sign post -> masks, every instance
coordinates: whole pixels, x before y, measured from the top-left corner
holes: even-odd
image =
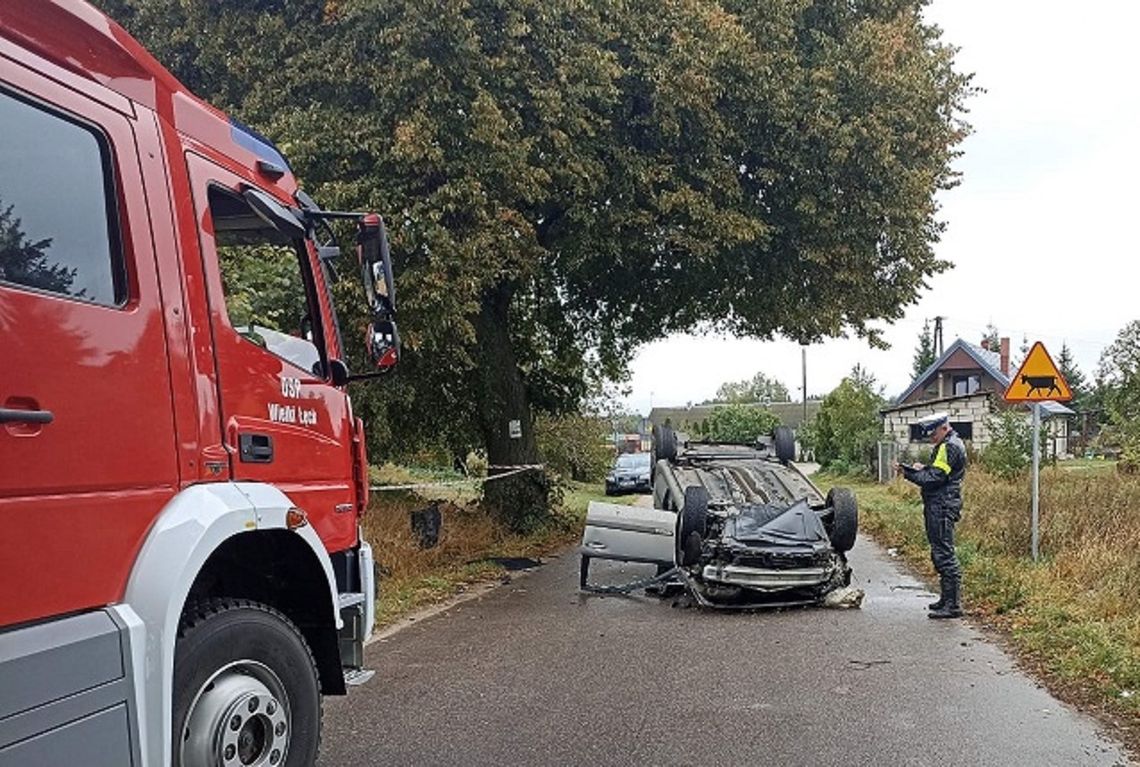
[[[1032,408],[1032,489],[1031,512],[1031,553],[1033,560],[1037,561],[1039,554],[1039,489],[1041,402],[1048,401],[1064,402],[1072,399],[1071,389],[1041,342],[1036,342],[1007,387],[1004,398],[1008,402],[1030,403]]]
[[[1038,561],[1039,539],[1039,477],[1040,455],[1040,431],[1041,421],[1040,414],[1041,404],[1035,401],[1032,405],[1032,497],[1031,520],[1031,553],[1033,561]]]

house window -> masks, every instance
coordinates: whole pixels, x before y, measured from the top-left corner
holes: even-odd
[[[921,425],[917,424],[911,424],[909,427],[909,440],[912,442],[923,442],[927,439],[923,432]]]
[[[973,423],[971,422],[951,422],[950,426],[958,435],[964,441],[973,439],[972,431]]]
[[[953,376],[953,396],[973,394],[980,389],[980,376],[976,375]]]

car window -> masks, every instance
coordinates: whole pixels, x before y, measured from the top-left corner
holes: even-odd
[[[625,454],[618,456],[615,467],[624,469],[641,468],[648,466],[650,462],[648,453],[639,453],[637,454]]]
[[[109,148],[105,137],[95,130],[0,91],[0,281],[62,295],[73,299],[112,306],[124,303],[126,296],[124,263],[118,235]]]

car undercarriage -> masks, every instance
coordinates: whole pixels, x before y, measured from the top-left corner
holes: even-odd
[[[659,594],[677,588],[687,589],[698,603],[712,607],[752,607],[818,603],[829,593],[849,586],[852,574],[845,555],[855,543],[858,513],[853,493],[845,488],[834,488],[824,495],[792,461],[795,451],[793,434],[782,426],[770,437],[748,445],[690,441],[665,426],[654,431],[653,509],[591,503],[581,549],[583,590],[593,590],[587,578],[591,559],[606,559],[657,564],[662,583],[656,590]]]

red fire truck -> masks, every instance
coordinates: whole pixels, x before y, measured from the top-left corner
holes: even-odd
[[[372,556],[358,525],[369,499],[363,433],[344,388],[350,379],[329,286],[336,250],[330,219],[356,219],[358,259],[372,316],[367,339],[375,376],[397,362],[392,272],[380,218],[322,211],[301,189],[274,144],[196,98],[119,26],[82,0],[1,0],[0,5],[0,765],[182,765],[305,765],[317,758],[322,694],[341,694],[361,671],[362,647],[372,621]]]

